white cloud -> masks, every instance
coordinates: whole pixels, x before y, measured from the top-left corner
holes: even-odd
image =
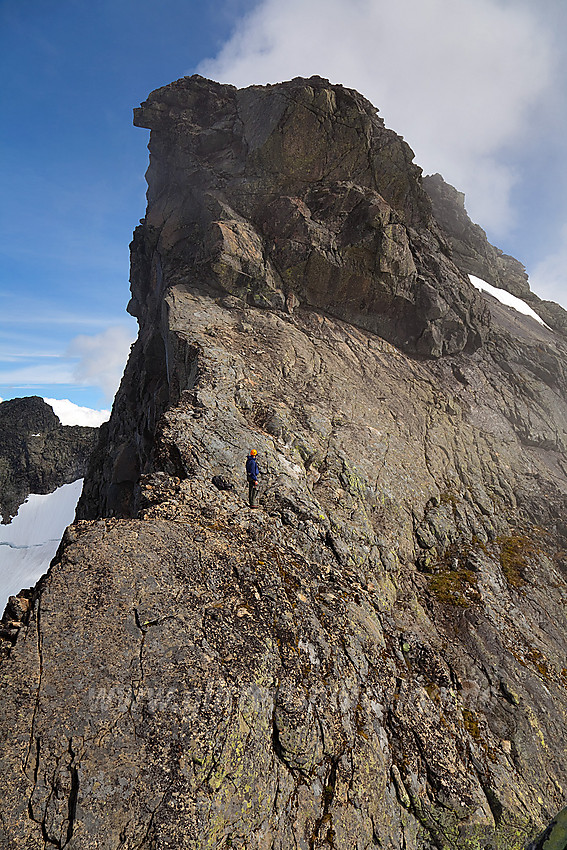
[[[67,353],[70,357],[80,358],[73,372],[74,381],[82,384],[98,386],[102,389],[107,399],[112,400],[120,382],[133,339],[129,331],[121,326],[109,327],[103,332],[94,336],[80,335],[74,338],[69,345]]]
[[[29,353],[9,352],[9,347],[3,347],[5,348],[0,347],[0,361],[4,363],[12,362],[17,363],[24,360],[45,359],[55,359],[61,356],[60,355],[54,354],[47,354],[39,352],[30,351]]]
[[[466,193],[470,216],[491,231],[504,233],[513,221],[509,197],[517,176],[510,166],[510,147],[534,136],[533,113],[549,93],[555,67],[555,50],[552,35],[538,12],[540,4],[520,3],[512,4],[491,0],[359,0],[263,0],[242,21],[216,58],[201,63],[198,73],[240,86],[319,74],[363,92],[380,110],[388,126],[403,134],[416,153],[416,161],[428,172],[440,171],[447,181]]]
[[[37,297],[17,299],[16,303],[3,310],[2,317],[2,322],[10,325],[37,326],[64,326],[94,328],[107,326],[111,320],[109,315],[95,315],[82,312],[76,312],[60,309],[48,301],[40,301]]]
[[[62,425],[77,425],[97,427],[110,418],[110,410],[97,410],[77,405],[67,399],[62,399],[44,398],[43,400],[51,406]]]
[[[111,326],[99,334],[91,335],[80,334],[72,338],[64,354],[51,355],[35,352],[25,354],[25,343],[21,344],[22,351],[13,356],[4,357],[0,355],[0,387],[22,390],[40,390],[41,395],[54,385],[100,387],[109,403],[112,400],[120,381],[133,339],[129,328],[122,326]]]

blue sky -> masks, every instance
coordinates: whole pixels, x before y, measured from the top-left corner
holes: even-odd
[[[154,89],[195,71],[239,86],[316,73],[360,90],[377,105],[387,125],[404,135],[426,173],[437,171],[466,194],[468,210],[494,243],[526,264],[536,293],[567,304],[564,269],[567,265],[567,123],[565,42],[567,19],[561,0],[307,0],[219,0],[214,4],[184,0],[89,0],[0,0],[0,60],[2,73],[0,151],[2,198],[0,213],[0,398],[37,394],[96,408],[108,407],[137,325],[124,311],[128,300],[128,247],[134,227],[144,215],[148,132],[132,127],[132,110]]]

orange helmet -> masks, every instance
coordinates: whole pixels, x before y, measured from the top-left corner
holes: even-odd
[[[256,456],[257,454],[257,450],[253,449],[251,449],[250,452],[250,456]]]

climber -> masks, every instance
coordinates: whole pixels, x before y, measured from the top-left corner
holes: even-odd
[[[251,449],[246,461],[246,472],[248,484],[249,501],[249,505],[252,509],[257,507],[257,498],[259,482],[258,483],[259,473],[259,469],[257,461],[257,452],[255,449]]]

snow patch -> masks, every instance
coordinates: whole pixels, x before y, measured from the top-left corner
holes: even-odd
[[[474,287],[495,297],[501,303],[514,309],[522,314],[530,316],[545,327],[551,330],[540,317],[526,302],[503,289],[495,287],[483,280],[473,275],[469,274],[469,278]]]
[[[82,490],[83,478],[70,484],[64,485],[48,495],[31,494],[21,506],[10,524],[0,526],[0,614],[2,613],[10,595],[15,595],[22,589],[33,586],[46,571],[57,550],[61,538],[67,526],[73,522],[77,503]]]

